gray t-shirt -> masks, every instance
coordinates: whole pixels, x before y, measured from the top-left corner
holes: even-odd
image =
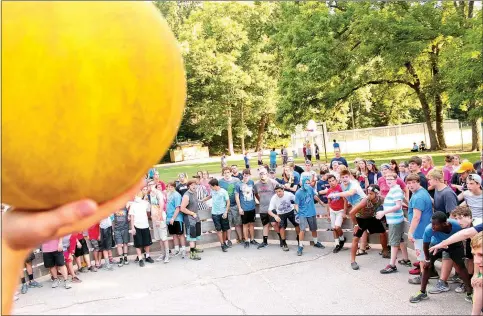
[[[275,193],[275,187],[277,183],[273,180],[272,179],[268,179],[266,183],[259,181],[254,185],[254,190],[255,194],[258,194],[259,198],[259,212],[262,213],[268,213],[268,211],[270,203],[272,197]]]
[[[129,224],[128,219],[129,217],[128,210],[125,208],[122,209],[114,213],[113,229],[116,231],[129,230]]]
[[[458,206],[458,202],[457,197],[453,190],[449,187],[445,187],[442,191],[435,190],[434,197],[434,207],[435,211],[440,211],[445,213],[449,215],[451,211],[452,211]]]
[[[472,213],[472,218],[475,219],[481,219],[483,215],[483,194],[477,195],[476,195],[469,191],[464,191],[463,193],[464,199],[466,202]]]

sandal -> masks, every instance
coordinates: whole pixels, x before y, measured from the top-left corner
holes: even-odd
[[[367,255],[368,254],[366,250],[364,250],[358,249],[356,253],[356,257],[357,256]]]
[[[382,258],[386,259],[390,259],[390,255],[388,251],[384,252],[385,251],[381,251],[380,253],[382,257]]]
[[[371,246],[370,245],[366,245],[366,250],[370,250],[371,248]]]

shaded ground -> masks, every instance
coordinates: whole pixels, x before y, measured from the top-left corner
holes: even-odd
[[[15,303],[14,313],[19,315],[38,314],[328,314],[435,314],[443,315],[471,313],[471,304],[464,301],[464,295],[454,293],[455,284],[451,285],[452,291],[442,294],[430,295],[430,299],[417,304],[410,304],[408,298],[418,290],[418,286],[408,284],[408,268],[399,266],[399,272],[389,275],[382,275],[378,272],[387,264],[387,260],[381,259],[376,249],[370,251],[369,255],[357,258],[362,269],[354,272],[350,267],[348,249],[332,255],[332,247],[321,250],[306,245],[303,257],[297,257],[295,245],[285,254],[276,244],[260,250],[252,248],[246,249],[236,244],[227,254],[216,248],[207,249],[201,254],[202,260],[197,262],[188,259],[174,258],[167,264],[159,263],[147,264],[143,269],[133,263],[111,271],[102,271],[79,275],[84,283],[76,284],[69,290],[62,288],[52,289],[50,280],[43,280],[44,287],[40,289],[31,289]]]

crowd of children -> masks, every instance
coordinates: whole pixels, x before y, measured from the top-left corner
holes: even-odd
[[[186,174],[180,174],[177,180],[166,184],[160,179],[158,170],[150,169],[146,179],[146,184],[126,206],[87,230],[46,242],[41,246],[44,266],[50,270],[53,288],[61,285],[68,290],[72,283],[81,282],[78,273],[96,272],[100,269],[112,270],[115,263],[120,267],[129,264],[128,249],[132,238],[137,257],[134,261],[141,267],[159,261],[167,263],[176,255],[198,261],[203,250],[196,246],[201,237],[200,211],[207,210],[211,212],[221,251],[226,252],[232,247],[232,233],[245,248],[254,247],[261,249],[267,247],[270,227],[278,234],[282,251],[289,251],[286,239],[286,229],[289,225],[295,228],[297,236],[297,255],[303,255],[306,229],[310,231],[314,248],[326,248],[318,239],[316,203],[322,204],[327,211],[325,217],[331,224],[335,244],[334,253],[339,253],[346,241],[342,228],[343,221],[349,217],[354,225],[350,259],[352,270],[360,269],[355,257],[365,255],[369,249],[368,234],[378,234],[382,248],[380,255],[390,261],[379,273],[386,274],[398,271],[397,264],[414,268],[408,272],[415,276],[407,281],[420,287],[419,291],[409,299],[413,304],[427,299],[429,295],[449,291],[448,282],[459,282],[456,292],[465,294],[465,299],[473,303],[473,315],[480,313],[482,308],[482,232],[483,200],[481,170],[481,161],[474,164],[468,161],[461,161],[458,155],[447,155],[443,168],[435,168],[431,156],[413,157],[407,161],[383,163],[379,170],[374,161],[357,158],[354,162],[355,170],[349,170],[347,160],[340,155],[340,148],[335,148],[336,155],[329,164],[319,162],[316,169],[310,160],[305,160],[305,167],[297,166],[291,158],[282,157],[283,171],[278,177],[272,160],[270,165],[264,165],[259,155],[258,181],[251,180],[252,169],[246,168],[241,173],[235,165],[228,167],[225,162],[220,179],[211,177],[207,171],[200,171],[190,180]],[[26,293],[28,289],[43,286],[33,279],[32,262],[35,257],[33,253],[25,260],[28,283],[22,270],[21,293]],[[256,242],[254,224],[257,212],[263,225],[263,239]],[[154,260],[149,252],[154,240],[160,243],[161,255]],[[406,243],[414,244],[417,262],[410,263]],[[437,278],[435,286],[427,291],[429,278]],[[437,259],[443,260],[440,274],[434,267]],[[118,262],[113,261],[113,248],[117,248]],[[404,232],[405,221],[410,226],[406,239]],[[87,239],[92,250],[93,259],[92,263]],[[173,241],[173,250],[169,244],[169,235]],[[452,267],[457,273],[450,278]],[[398,261],[399,249],[403,256]]]

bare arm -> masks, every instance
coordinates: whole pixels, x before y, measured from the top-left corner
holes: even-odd
[[[469,228],[464,229],[454,234],[447,239],[436,245],[432,247],[431,246],[431,250],[436,249],[446,248],[450,245],[454,243],[458,242],[471,238],[477,234],[477,230],[473,227],[469,227]]]
[[[184,197],[183,195],[182,202],[180,208],[181,212],[185,214],[193,216],[196,215],[195,213],[187,209],[187,207],[189,203],[189,197],[185,195]]]
[[[353,207],[349,214],[354,225],[357,225],[356,214],[361,210],[366,207],[367,203],[367,198],[363,198],[355,207]],[[347,202],[345,200],[344,205],[345,206]]]
[[[408,232],[408,237],[410,240],[413,239],[413,234],[420,222],[422,211],[418,209],[414,208],[413,211],[413,216]]]

